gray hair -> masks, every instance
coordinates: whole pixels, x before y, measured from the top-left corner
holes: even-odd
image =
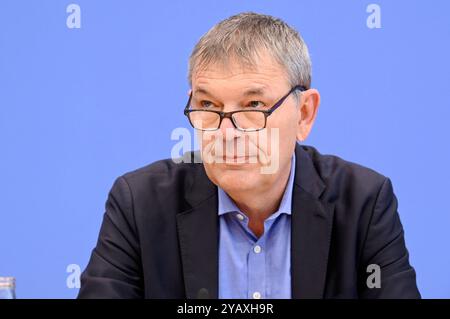
[[[245,12],[230,17],[218,23],[202,36],[194,48],[189,59],[188,81],[191,87],[193,73],[205,68],[212,63],[218,63],[223,66],[227,66],[231,58],[236,58],[237,62],[244,66],[255,67],[255,59],[262,50],[266,50],[286,71],[288,80],[291,86],[300,85],[310,89],[311,81],[311,63],[307,47],[300,35],[297,31],[280,19],[271,16],[249,12]]]

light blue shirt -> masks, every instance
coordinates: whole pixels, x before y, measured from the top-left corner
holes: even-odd
[[[248,227],[248,217],[240,211],[231,198],[226,194],[224,190],[218,187],[218,211],[220,223],[219,258],[219,299],[228,298],[255,299],[270,298],[275,299],[280,298],[291,299],[291,218],[292,196],[295,171],[295,153],[291,161],[291,169],[288,182],[278,210],[264,221],[264,232],[258,239]]]

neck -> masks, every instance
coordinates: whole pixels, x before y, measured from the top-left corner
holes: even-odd
[[[249,219],[249,226],[255,228],[254,232],[259,238],[258,233],[263,233],[263,225],[265,220],[271,215],[278,210],[281,201],[288,182],[292,162],[290,161],[288,166],[280,173],[274,184],[270,185],[270,187],[266,187],[263,189],[252,190],[247,192],[227,192],[230,197],[232,198],[236,205]]]

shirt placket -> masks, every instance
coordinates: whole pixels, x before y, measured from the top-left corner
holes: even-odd
[[[248,299],[259,299],[266,298],[266,263],[265,240],[265,236],[263,235],[253,244],[249,252],[248,257]]]

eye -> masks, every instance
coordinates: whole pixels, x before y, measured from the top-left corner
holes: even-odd
[[[266,105],[263,102],[259,101],[252,101],[248,103],[248,106],[252,108],[258,108],[263,107]]]
[[[203,100],[204,101],[200,101],[200,104],[202,108],[210,108],[214,106],[214,105],[211,101]]]

